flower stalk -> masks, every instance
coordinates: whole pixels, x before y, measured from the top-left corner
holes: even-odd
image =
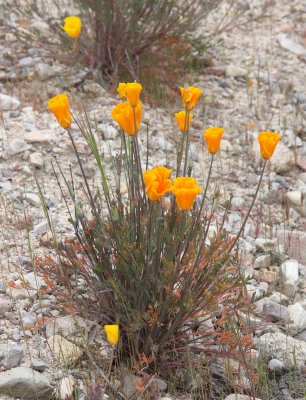
[[[230,253],[234,247],[239,239],[244,229],[249,217],[256,200],[260,188],[264,173],[267,162],[267,160],[264,160],[264,162],[260,177],[257,187],[256,191],[251,204],[249,208],[246,216],[240,228],[238,233],[237,233],[236,237],[229,250]]]

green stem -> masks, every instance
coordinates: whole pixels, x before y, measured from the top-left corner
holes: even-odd
[[[189,112],[186,108],[185,112],[184,129],[183,128],[182,139],[180,145],[178,157],[177,167],[176,176],[177,178],[179,174],[183,156],[183,149],[184,145],[185,135],[187,135],[187,143],[189,142],[189,120],[187,123],[187,119],[189,119],[189,113]],[[186,144],[186,150],[187,148],[188,144]],[[186,164],[186,158],[185,160],[185,164]],[[184,171],[185,169],[185,165],[184,166]],[[187,154],[188,156],[188,152],[187,150]]]
[[[182,259],[183,259],[187,252],[189,247],[190,242],[192,238],[192,235],[194,231],[197,226],[200,219],[204,204],[206,197],[207,192],[209,184],[212,171],[212,167],[214,158],[214,154],[212,154],[211,159],[207,180],[203,196],[199,210],[195,218],[189,233],[188,239],[186,242],[186,244]]]
[[[252,209],[256,200],[257,196],[259,192],[260,187],[267,162],[265,159],[262,171],[260,177],[255,194],[253,198],[252,202],[247,214],[241,227],[234,241],[229,250],[229,254],[231,251],[234,247],[243,231]]]

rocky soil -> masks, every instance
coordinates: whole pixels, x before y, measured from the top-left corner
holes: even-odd
[[[247,22],[219,35],[218,44],[211,49],[212,65],[191,76],[190,82],[204,89],[203,104],[194,115],[191,149],[194,173],[201,182],[205,178],[210,160],[201,138],[202,128],[218,124],[225,127],[224,138],[213,174],[214,179],[209,194],[211,201],[218,188],[218,201],[221,207],[232,197],[230,213],[225,226],[232,234],[237,232],[254,194],[261,169],[260,155],[256,135],[259,130],[276,130],[283,136],[265,174],[259,196],[240,244],[241,264],[244,272],[249,278],[247,289],[257,308],[249,320],[254,334],[255,357],[263,358],[271,377],[271,391],[262,400],[272,399],[285,400],[303,398],[304,388],[293,386],[288,374],[293,366],[301,383],[306,366],[306,127],[306,86],[305,75],[306,53],[306,5],[298,0],[287,0],[266,2],[241,0],[239,4]],[[13,12],[8,17],[0,12],[0,272],[0,398],[45,399],[70,397],[75,385],[80,387],[80,398],[85,398],[81,359],[88,343],[97,342],[101,349],[101,356],[108,360],[110,352],[100,327],[93,322],[69,314],[56,300],[45,281],[33,268],[32,256],[48,253],[49,228],[41,206],[34,173],[43,188],[48,209],[59,237],[72,235],[73,231],[68,221],[68,214],[52,166],[58,162],[67,177],[73,171],[76,188],[81,189],[81,174],[67,133],[60,128],[54,118],[47,110],[47,98],[64,90],[69,92],[74,113],[79,115],[80,99],[84,97],[90,121],[98,124],[100,146],[106,163],[110,164],[110,154],[115,155],[120,148],[119,133],[109,114],[117,99],[94,81],[88,70],[66,65],[37,41],[20,42],[19,33],[35,33],[46,39],[51,34],[47,23],[36,18],[30,20],[17,18]],[[179,99],[176,108],[154,109],[144,105],[146,119],[151,120],[149,166],[172,163],[178,135],[172,113],[180,108]],[[86,167],[86,174],[91,184],[97,182],[98,176],[93,160],[74,123],[71,129]],[[163,400],[172,400],[173,396],[165,394],[168,385],[162,381],[157,383]],[[122,388],[127,394],[131,389],[131,380],[127,377]],[[145,152],[146,136],[140,133],[141,149]],[[201,28],[206,36],[209,23]],[[248,396],[237,396],[241,400],[248,400]],[[214,22],[219,15],[213,15],[210,22]],[[226,400],[235,399],[232,394]],[[23,281],[30,284],[24,288]]]

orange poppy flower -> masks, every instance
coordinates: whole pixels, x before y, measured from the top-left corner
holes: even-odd
[[[182,131],[180,132],[186,133],[189,129],[190,124],[193,117],[193,115],[189,113],[188,114],[188,119],[186,116],[186,111],[182,111],[175,113],[175,115],[179,129]]]
[[[193,206],[196,196],[200,193],[201,189],[197,184],[197,180],[193,178],[189,177],[178,177],[173,180],[174,186],[172,190],[176,198],[176,201],[179,208],[185,211],[189,210]]]
[[[111,114],[112,118],[116,121],[127,134],[131,136],[135,136],[139,132],[140,128],[140,124],[142,113],[142,103],[138,102],[137,106],[135,108],[136,126],[135,130],[134,114],[133,109],[128,102],[124,102],[116,105]]]
[[[276,146],[281,138],[281,136],[276,132],[262,132],[258,134],[258,141],[260,145],[260,148],[262,156],[265,160],[268,160],[273,154],[276,147]]]
[[[142,86],[140,83],[134,82],[132,83],[119,83],[117,90],[120,98],[127,98],[128,101],[131,106],[132,107],[136,107],[139,101],[140,94],[142,90]]]
[[[172,183],[169,178],[172,172],[172,170],[162,166],[158,166],[150,170],[145,171],[143,175],[146,188],[146,192],[148,197],[153,201],[157,201],[167,192],[171,191],[172,187]]]
[[[61,126],[66,129],[70,127],[71,125],[72,119],[69,107],[69,104],[68,95],[64,93],[56,96],[48,100],[48,106],[49,108],[56,118]]]
[[[113,346],[115,346],[118,344],[119,338],[119,325],[115,325],[117,324],[113,325],[105,325],[104,328],[107,338],[108,342]]]
[[[66,32],[66,34],[74,39],[77,39],[80,34],[82,25],[81,19],[79,17],[75,16],[70,16],[64,19],[65,22],[63,26],[60,27]]]
[[[189,111],[193,109],[197,103],[202,93],[202,90],[198,88],[193,86],[190,86],[186,88],[184,87],[180,87],[180,89],[182,97],[183,104],[185,109],[189,110]]]
[[[224,131],[224,128],[218,127],[211,127],[206,130],[203,135],[207,145],[208,149],[211,154],[215,154],[219,151],[221,139]]]

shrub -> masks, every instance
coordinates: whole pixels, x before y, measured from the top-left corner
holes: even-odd
[[[121,340],[116,353],[135,371],[150,373],[157,371],[161,373],[174,367],[190,364],[197,369],[213,360],[224,357],[238,361],[248,373],[249,367],[246,361],[246,355],[252,348],[252,338],[243,327],[241,315],[248,313],[250,305],[245,292],[245,283],[235,259],[234,246],[244,227],[243,223],[237,238],[230,237],[223,227],[226,212],[216,229],[212,227],[216,212],[214,205],[210,208],[206,196],[215,155],[219,150],[223,129],[218,127],[208,129],[204,136],[211,154],[211,161],[201,201],[197,201],[200,189],[195,179],[191,177],[192,169],[189,165],[189,117],[201,93],[199,89],[192,87],[181,88],[185,114],[185,123],[181,127],[181,144],[176,167],[176,179],[170,180],[173,171],[161,165],[143,173],[138,141],[142,105],[139,99],[141,84],[119,84],[119,93],[127,97],[128,101],[117,105],[112,112],[113,117],[123,129],[121,133],[121,150],[112,160],[114,179],[108,179],[96,140],[96,136],[89,123],[76,121],[81,133],[94,156],[101,178],[101,185],[95,190],[90,188],[70,129],[69,106],[66,96],[61,95],[49,101],[49,106],[61,125],[66,128],[77,156],[83,176],[87,204],[80,202],[73,183],[62,174],[70,199],[66,198],[63,187],[58,179],[75,231],[75,236],[54,243],[59,257],[48,256],[44,259],[36,259],[36,267],[58,284],[58,295],[70,309],[81,315],[97,320],[102,324],[119,324]],[[270,158],[279,139],[279,134],[266,132],[259,135],[263,154],[266,159]],[[120,191],[123,180],[127,186],[127,197]],[[266,163],[265,161],[258,187],[259,188]],[[73,210],[69,206],[69,200],[73,205]]]
[[[153,84],[157,81],[161,84],[169,81],[174,69],[177,74],[182,73],[187,56],[203,41],[199,39],[198,28],[199,24],[203,22],[209,13],[220,4],[221,0],[164,0],[160,1],[150,0],[78,0],[85,25],[86,46],[82,46],[81,50],[86,56],[88,61],[92,67],[101,70],[104,77],[109,77],[113,80],[129,77],[138,81],[151,75],[154,79]]]

